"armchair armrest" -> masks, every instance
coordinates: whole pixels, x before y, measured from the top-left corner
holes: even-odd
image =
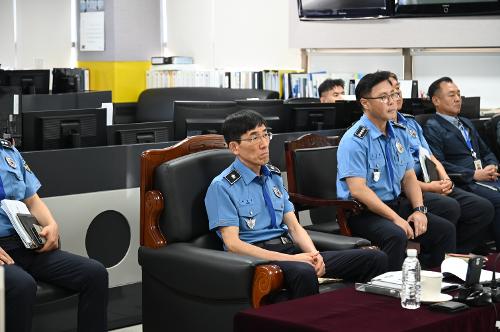
[[[238,300],[251,299],[254,307],[258,307],[264,296],[273,291],[281,289],[283,280],[281,269],[265,260],[252,257],[239,255],[222,251],[200,248],[184,243],[175,243],[156,249],[145,247],[139,247],[139,263],[144,271],[161,281],[168,287],[180,292],[199,297],[223,300]]]
[[[448,173],[448,175],[453,182],[457,184],[467,184],[465,174],[459,173]]]
[[[355,200],[347,200],[327,199],[312,197],[294,193],[289,194],[290,199],[293,203],[297,203],[308,207],[337,206],[337,221],[340,227],[340,234],[347,236],[351,236],[352,234],[347,224],[347,218],[346,211],[350,211],[351,213],[356,214],[360,213],[363,208],[362,204]]]
[[[370,246],[371,242],[368,240],[363,238],[346,236],[308,230],[307,232],[310,236],[316,247],[319,251],[336,250],[355,249]]]

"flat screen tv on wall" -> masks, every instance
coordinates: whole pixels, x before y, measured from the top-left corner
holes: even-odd
[[[395,16],[465,16],[488,15],[496,15],[500,14],[500,0],[419,0],[396,0],[395,6],[394,8]]]
[[[380,18],[391,16],[392,10],[392,4],[395,0],[298,0],[299,19],[304,20],[321,20],[344,19]]]

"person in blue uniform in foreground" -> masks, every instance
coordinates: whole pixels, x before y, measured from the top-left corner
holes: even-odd
[[[366,206],[364,212],[349,218],[348,223],[354,235],[366,238],[386,252],[389,258],[389,270],[401,270],[409,238],[418,241],[421,247],[420,259],[424,267],[430,268],[439,266],[446,253],[455,252],[455,226],[447,220],[427,212],[415,172],[413,158],[409,150],[410,142],[405,130],[401,127],[395,126],[390,122],[397,112],[396,101],[401,97],[391,84],[388,72],[377,72],[363,76],[356,88],[356,98],[363,108],[364,114],[342,137],[337,154],[338,158],[337,194],[340,199],[355,199]]]
[[[40,250],[26,249],[5,212],[0,208],[0,265],[3,265],[5,274],[5,300],[6,332],[31,332],[33,310],[37,288],[36,280],[42,281],[75,291],[79,292],[78,319],[78,332],[96,332],[107,331],[107,311],[108,273],[102,264],[94,260],[59,250],[59,237],[58,226],[48,208],[37,194],[41,184],[15,147],[8,140],[0,139],[0,200],[6,199],[22,201],[43,228],[39,234],[47,240]]]
[[[205,201],[210,229],[215,231],[222,240],[227,251],[269,260],[280,267],[284,273],[285,285],[291,298],[297,298],[318,293],[318,277],[329,277],[340,278],[351,281],[366,281],[386,271],[387,257],[382,251],[370,249],[355,249],[351,250],[318,252],[308,234],[299,223],[294,213],[294,208],[284,187],[279,169],[269,164],[269,145],[272,135],[266,128],[266,122],[259,113],[249,110],[243,110],[226,117],[222,131],[230,149],[236,157],[234,162],[212,181],[206,194]]]

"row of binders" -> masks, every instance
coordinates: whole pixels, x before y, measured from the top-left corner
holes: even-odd
[[[210,87],[244,89],[263,89],[267,90],[278,91],[283,99],[306,97],[310,97],[319,98],[318,92],[318,88],[321,83],[328,78],[340,78],[344,80],[346,94],[354,94],[354,87],[357,80],[363,76],[359,73],[329,73],[325,71],[308,73],[297,71],[278,70],[244,71],[202,70],[197,69],[181,70],[178,66],[171,69],[167,66],[156,66],[146,72],[146,80],[147,88],[182,87]]]

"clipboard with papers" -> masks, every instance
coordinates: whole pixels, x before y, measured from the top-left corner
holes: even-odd
[[[0,207],[4,210],[17,233],[21,239],[25,247],[29,249],[39,249],[45,244],[45,238],[39,235],[42,228],[35,217],[31,215],[26,205],[20,201],[3,199],[1,202]]]
[[[419,159],[423,177],[424,182],[428,183],[434,181],[438,181],[439,179],[439,175],[437,171],[436,164],[431,160],[430,156],[430,152],[426,149],[420,146],[419,151]]]

